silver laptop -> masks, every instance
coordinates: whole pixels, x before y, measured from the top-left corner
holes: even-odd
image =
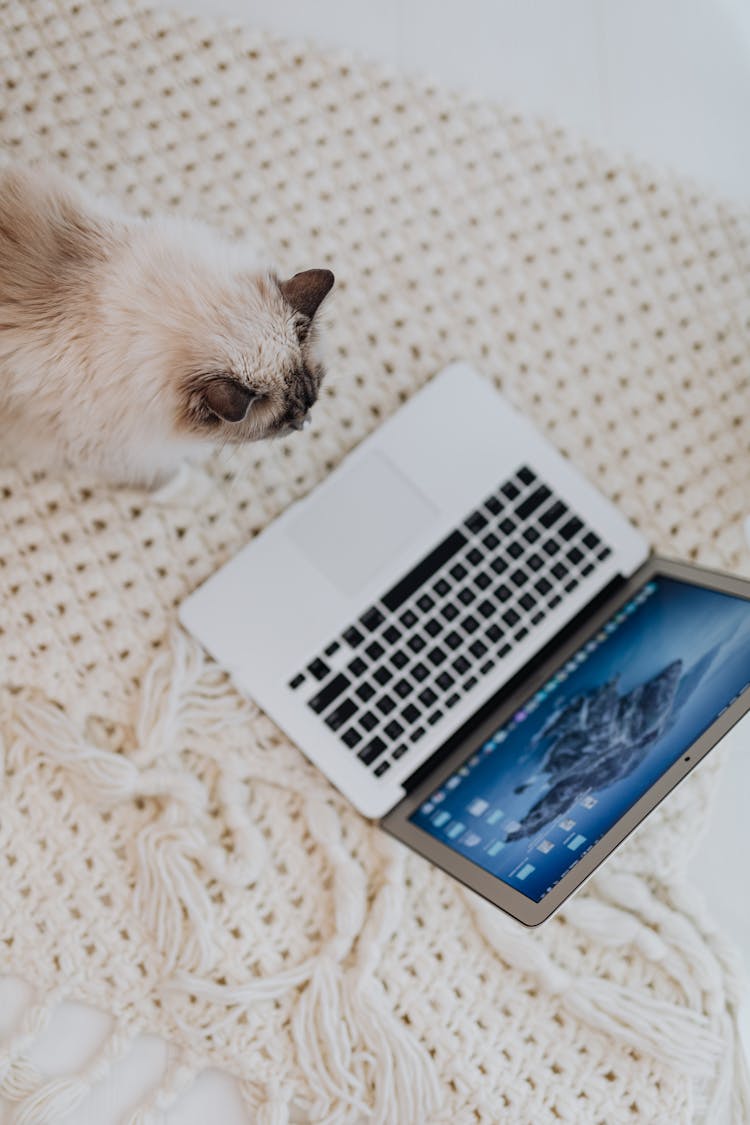
[[[363,814],[383,819],[384,827],[523,922],[533,926],[551,913],[750,706],[750,583],[650,557],[649,545],[621,514],[488,383],[464,363],[445,370],[345,459],[326,480],[282,515],[182,604],[181,621]]]

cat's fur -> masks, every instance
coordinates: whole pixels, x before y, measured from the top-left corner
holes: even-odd
[[[334,281],[329,270],[310,270],[281,283],[245,246],[232,244],[199,223],[174,218],[134,219],[90,198],[56,173],[14,167],[0,169],[0,461],[84,469],[127,484],[156,485],[169,478],[183,459],[210,444],[239,443],[284,434],[300,428],[318,394],[324,371],[316,347],[314,316]]]

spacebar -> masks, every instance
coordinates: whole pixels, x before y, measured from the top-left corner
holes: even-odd
[[[466,537],[459,531],[455,531],[444,540],[395,586],[382,597],[381,601],[390,611],[394,611],[413,593],[418,589],[455,554],[467,541]]]

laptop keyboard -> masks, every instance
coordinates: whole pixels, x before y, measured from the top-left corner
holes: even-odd
[[[308,695],[307,705],[357,758],[379,778],[504,659],[549,613],[611,554],[611,549],[526,465],[502,484],[418,564],[325,647],[289,681],[290,690]]]

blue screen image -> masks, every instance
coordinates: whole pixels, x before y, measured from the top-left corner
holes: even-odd
[[[413,812],[411,822],[532,900],[539,902],[558,882],[750,684],[750,600],[660,576],[649,581],[532,696]]]

